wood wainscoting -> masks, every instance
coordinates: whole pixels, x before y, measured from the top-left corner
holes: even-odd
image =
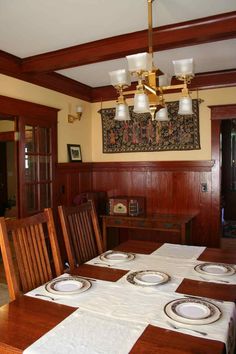
[[[214,165],[214,161],[210,160],[208,161],[181,161],[147,162],[101,162],[91,163],[62,163],[57,166],[56,180],[57,188],[57,205],[61,204],[70,205],[77,194],[88,191],[97,192],[107,192],[108,196],[125,195],[132,196],[144,196],[146,199],[146,209],[147,213],[153,213],[157,212],[166,213],[197,214],[194,219],[192,231],[192,244],[197,245],[205,245],[209,247],[220,247],[220,235],[213,230],[214,220],[211,218],[218,218],[212,210],[212,201],[214,198],[212,191],[212,169]]]

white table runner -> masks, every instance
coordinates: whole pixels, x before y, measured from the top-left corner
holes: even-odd
[[[189,246],[177,244],[172,244],[166,243],[152,253],[152,255],[161,256],[161,257],[176,258],[185,260],[196,260],[201,254],[205,249],[207,247],[195,246]]]
[[[134,271],[141,270],[159,270],[171,274],[171,275],[183,278],[188,272],[189,263],[192,264],[191,261],[182,259],[180,260],[176,258],[160,257],[153,255],[135,254],[135,258],[131,261],[121,262],[112,263],[112,261],[106,262],[101,261],[99,257],[97,257],[87,262],[86,264],[94,265],[102,267],[108,267],[112,266],[114,268]]]
[[[100,315],[96,313],[92,313],[81,310],[77,310],[58,325],[25,350],[23,354],[112,354],[127,354],[141,335],[146,327],[146,325],[141,323],[137,323],[130,321],[114,319],[104,315]]]

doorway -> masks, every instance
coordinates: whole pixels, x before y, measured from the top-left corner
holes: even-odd
[[[212,169],[212,200],[211,223],[211,232],[214,236],[219,242],[219,246],[224,246],[226,240],[233,240],[229,244],[227,241],[227,247],[231,247],[233,242],[235,248],[236,239],[228,239],[222,237],[222,221],[224,214],[222,218],[222,209],[224,202],[221,197],[222,193],[221,191],[222,185],[221,186],[222,174],[221,170],[222,166],[222,155],[221,151],[222,143],[221,126],[223,121],[228,120],[236,120],[236,104],[230,104],[228,105],[224,105],[208,106],[211,110],[211,138],[212,156],[212,160],[214,160],[214,165]]]
[[[44,207],[53,207],[56,203],[56,194],[55,171],[57,159],[57,117],[58,109],[42,105],[0,95],[0,122],[2,117],[16,117],[16,121],[15,130],[2,132],[0,135],[10,136],[12,140],[19,139],[15,143],[17,147],[17,154],[15,160],[17,164],[17,195],[16,199],[18,217],[22,217],[40,212]],[[8,141],[6,138],[4,141]]]
[[[0,216],[15,218],[18,216],[17,199],[18,192],[17,189],[17,143],[15,140],[15,117],[8,117],[0,116]]]
[[[221,173],[221,204],[222,226],[222,237],[227,238],[236,239],[236,119],[227,119],[221,121]]]

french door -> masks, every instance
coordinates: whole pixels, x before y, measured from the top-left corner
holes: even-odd
[[[42,210],[46,207],[53,207],[55,202],[55,166],[57,159],[57,117],[58,109],[34,103],[3,96],[0,95],[0,112],[5,115],[11,115],[17,118],[17,131],[14,132],[18,138],[17,164],[18,198],[18,217],[22,217],[27,215],[34,214]]]
[[[19,142],[20,174],[19,178],[21,207],[20,208],[20,215],[24,216],[37,213],[47,207],[53,207],[54,193],[54,188],[55,178],[54,180],[57,147],[56,138],[56,123],[50,120],[29,118],[25,117],[19,117],[19,126],[20,138]]]
[[[20,179],[19,177],[20,187],[21,215],[27,215],[34,214],[46,208],[53,206],[54,194],[55,170],[55,160],[57,147],[56,140],[56,129],[55,122],[48,120],[20,117],[19,121],[20,139]]]

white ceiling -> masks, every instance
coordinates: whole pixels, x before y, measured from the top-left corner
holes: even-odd
[[[121,34],[147,29],[147,0],[0,0],[0,49],[22,58],[84,43]],[[203,72],[236,68],[236,38],[219,42],[204,44],[164,51],[155,54],[155,63],[164,72],[173,74],[172,63],[173,59],[193,57],[195,64],[195,72]],[[153,4],[153,27],[219,14],[236,10],[236,0],[156,0]],[[119,59],[58,71],[64,75],[93,87],[109,85],[109,71],[127,66],[125,59]]]

